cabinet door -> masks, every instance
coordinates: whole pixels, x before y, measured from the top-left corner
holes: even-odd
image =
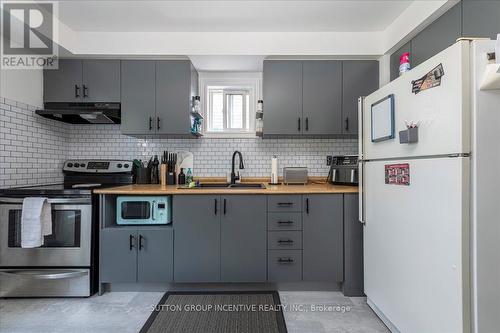
[[[222,210],[221,225],[221,280],[224,282],[262,282],[266,280],[266,196],[262,195],[230,195],[221,197]]]
[[[43,72],[43,76],[44,84],[43,88],[44,94],[44,102],[77,102],[81,101],[83,95],[82,84],[82,60],[59,59],[58,70],[46,69]]]
[[[303,121],[304,125],[303,130],[303,134],[319,135],[342,134],[342,61],[303,61]]]
[[[142,228],[138,229],[138,269],[137,278],[138,282],[151,282],[164,283],[173,281],[173,232],[172,228],[166,227],[161,228]]]
[[[137,278],[137,235],[136,230],[128,228],[107,228],[100,231],[100,281],[104,283],[109,282],[136,282]]]
[[[461,4],[457,4],[419,33],[412,41],[412,67],[415,67],[451,45],[461,36]]]
[[[402,54],[408,52],[410,55],[410,64],[413,64],[412,59],[411,42],[408,42],[400,48],[390,55],[390,77],[391,81],[399,77],[399,72],[400,58]]]
[[[339,282],[343,280],[343,199],[342,195],[322,194],[316,195],[308,195],[303,197],[304,208],[303,219],[303,277],[304,281],[324,281]]]
[[[175,239],[174,246],[174,282],[220,282],[220,197],[208,195],[179,195],[173,197],[173,213],[174,235]]]
[[[189,116],[191,101],[191,63],[186,60],[176,60],[172,61],[156,61],[156,129],[158,134],[190,134],[190,114]]]
[[[304,126],[302,122],[302,61],[269,61],[264,61],[263,76],[264,117],[263,132],[266,135],[296,135],[301,134]]]
[[[350,134],[354,135],[358,134],[358,98],[361,96],[367,96],[379,88],[379,68],[378,61],[371,61],[343,61],[343,91],[342,103],[343,121],[342,125],[344,134]]]
[[[83,60],[83,94],[85,102],[120,102],[120,60]]]
[[[358,199],[358,194],[344,194],[344,275],[343,292],[345,296],[364,296],[363,271],[363,225],[359,222]]]
[[[500,33],[500,1],[482,0],[466,0],[462,2],[463,6],[463,37],[484,37],[496,39],[497,33]]]
[[[155,133],[155,61],[149,61],[130,60],[121,62],[121,112],[122,116],[121,123],[121,133],[126,134],[138,135],[145,134],[151,134]]]

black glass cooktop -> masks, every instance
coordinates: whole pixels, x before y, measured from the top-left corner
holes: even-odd
[[[73,196],[90,195],[93,189],[100,186],[97,184],[93,184],[89,187],[85,186],[76,186],[61,184],[49,184],[45,185],[40,185],[24,187],[19,187],[4,189],[0,189],[0,196],[24,196],[28,195],[47,196]]]

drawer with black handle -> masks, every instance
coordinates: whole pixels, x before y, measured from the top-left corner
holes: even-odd
[[[268,281],[288,282],[301,281],[302,279],[302,250],[269,250],[268,255]]]
[[[280,250],[284,249],[289,250],[295,250],[302,249],[302,231],[270,231],[268,234],[268,250]]]
[[[302,210],[301,200],[301,195],[269,195],[268,198],[268,212],[301,212]]]
[[[293,212],[289,213],[285,212],[282,213],[278,212],[269,212],[268,215],[268,230],[272,231],[289,230],[298,230],[298,231],[302,230],[302,213],[298,212]]]

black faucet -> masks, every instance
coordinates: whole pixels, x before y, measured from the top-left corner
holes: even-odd
[[[237,179],[238,180],[240,179],[239,172],[237,176],[236,174],[235,171],[235,159],[236,155],[239,155],[239,160],[240,164],[239,165],[239,169],[244,169],[243,159],[242,156],[241,152],[237,151],[236,150],[233,154],[232,159],[231,179],[231,184],[235,184]]]

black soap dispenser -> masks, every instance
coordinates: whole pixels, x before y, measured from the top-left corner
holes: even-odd
[[[183,173],[184,168],[182,168],[181,167],[180,172],[178,176],[178,185],[185,185],[185,176],[184,171]]]

